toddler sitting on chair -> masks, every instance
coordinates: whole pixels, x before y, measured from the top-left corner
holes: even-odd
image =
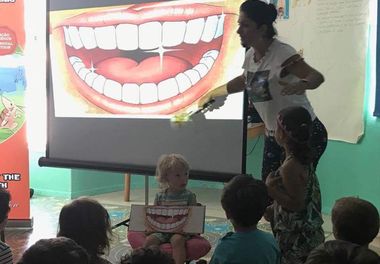
[[[166,155],[162,155],[158,162],[156,170],[156,177],[158,182],[160,183],[161,191],[156,194],[154,205],[165,206],[193,206],[197,205],[196,197],[194,193],[186,189],[189,176],[189,164],[182,155],[176,154],[170,154]],[[173,258],[176,264],[183,264],[186,259],[186,240],[190,238],[190,235],[179,234],[175,233],[151,233],[146,239],[144,246],[145,247],[171,242]]]

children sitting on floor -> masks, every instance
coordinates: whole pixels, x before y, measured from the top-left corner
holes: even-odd
[[[156,194],[154,205],[171,206],[169,205],[184,206],[193,206],[197,204],[196,198],[195,194],[188,190],[186,188],[189,176],[189,165],[183,156],[176,154],[169,154],[167,155],[162,155],[159,160],[157,165],[156,174],[157,181],[160,183],[161,191]],[[153,245],[157,245],[170,242],[172,247],[172,254],[176,264],[183,264],[186,259],[186,250],[185,246],[186,240],[190,238],[189,235],[166,233],[151,233],[146,239],[144,247],[147,247]]]
[[[373,204],[365,200],[354,197],[345,197],[337,200],[332,210],[331,218],[333,226],[333,233],[336,239],[344,240],[368,247],[369,243],[376,237],[379,232],[379,213]]]
[[[159,247],[155,246],[149,246],[151,247],[139,248],[134,250],[129,254],[125,255],[121,260],[120,264],[174,264],[174,261],[171,256],[164,252],[159,249]]]
[[[227,233],[224,237],[219,240],[209,264],[226,264],[230,263],[239,264],[246,264],[250,263],[261,264],[280,264],[280,251],[276,242],[272,234],[257,229],[257,225],[264,213],[267,204],[268,198],[266,187],[263,182],[246,175],[237,175],[225,186],[222,194],[221,203],[227,217],[231,222],[234,228],[235,232]]]
[[[59,237],[55,238],[47,239],[42,239],[38,241],[28,249],[24,253],[20,260],[19,260],[18,264],[89,264],[89,257],[85,249],[78,245],[76,242],[69,238],[63,237]]]
[[[328,241],[314,249],[309,255],[305,264],[380,264],[380,258],[376,253],[369,249],[356,244],[352,243],[348,241],[338,240],[331,240],[333,241]]]

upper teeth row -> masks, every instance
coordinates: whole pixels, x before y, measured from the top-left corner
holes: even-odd
[[[167,216],[168,216],[187,215],[189,210],[188,208],[179,209],[159,208],[147,208],[147,213],[152,215]]]
[[[73,68],[80,78],[90,87],[96,91],[112,99],[133,104],[147,104],[165,100],[184,92],[201,80],[211,69],[219,53],[217,50],[211,50],[205,53],[197,65],[190,69],[176,75],[176,76],[162,81],[157,84],[153,83],[145,83],[141,84],[131,83],[127,83],[121,84],[96,73],[92,70],[86,67],[80,58],[76,57],[70,57],[69,60]]]
[[[223,35],[224,19],[225,15],[215,15],[205,18],[199,18],[187,21],[163,22],[148,22],[140,25],[128,24],[120,24],[115,26],[95,27],[85,27],[63,26],[66,44],[76,49],[84,48],[89,49],[99,48],[106,50],[113,50],[117,48],[121,50],[154,49],[161,47],[173,47],[182,43],[195,44],[200,41],[209,42]]]

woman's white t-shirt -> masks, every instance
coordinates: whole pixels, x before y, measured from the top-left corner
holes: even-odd
[[[280,80],[288,83],[297,82],[301,79],[293,75],[289,74],[281,79],[280,74],[283,69],[283,63],[291,57],[297,54],[296,50],[291,46],[276,39],[274,39],[263,58],[257,62],[254,61],[254,50],[252,47],[246,52],[245,59],[243,66],[247,92],[250,99],[253,103],[264,123],[267,130],[272,131],[276,130],[276,120],[278,112],[287,107],[292,106],[302,106],[308,110],[313,120],[315,119],[315,114],[311,105],[305,93],[301,95],[281,95],[281,92],[284,87],[278,83]]]

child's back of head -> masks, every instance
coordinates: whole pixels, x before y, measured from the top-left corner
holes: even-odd
[[[268,193],[265,184],[261,181],[255,179],[251,176],[247,175],[239,175],[234,177],[231,181],[226,184],[223,191],[221,201],[222,206],[225,211],[227,216],[232,222],[235,227],[250,227],[255,226],[262,217],[265,211],[268,199]]]
[[[368,245],[377,235],[379,231],[379,214],[375,206],[366,200],[354,197],[345,197],[337,200],[332,210],[332,214],[333,232],[336,239],[344,240],[361,245]]]
[[[283,109],[278,113],[277,120],[278,127],[275,135],[276,141],[280,144],[285,144],[294,157],[302,164],[307,165],[313,160],[312,151],[310,147],[310,142],[312,126],[312,120],[309,111],[302,107],[298,106],[294,106],[292,107],[288,107]],[[282,131],[286,136],[285,142],[281,143],[279,141],[278,135],[278,131]]]
[[[164,252],[159,249],[159,247],[155,246],[151,246],[149,247],[143,248],[139,248],[132,251],[132,253],[127,255],[123,257],[120,264],[174,264],[174,261],[171,256]]]
[[[109,243],[111,235],[111,227],[109,214],[105,208],[97,201],[86,197],[82,197],[74,200],[62,208],[59,217],[59,230],[57,236],[67,237],[72,239],[87,250],[91,258],[96,258],[104,253],[104,251],[109,249]]]
[[[314,249],[309,255],[305,264],[380,264],[380,259],[378,255],[374,252],[365,247],[352,243],[348,241],[338,240],[331,240],[333,241],[328,241]]]
[[[89,257],[85,249],[80,246],[73,240],[65,237],[57,237],[59,238],[43,239],[38,241],[28,249],[24,253],[18,264],[69,264],[89,264]]]
[[[10,194],[6,189],[0,188],[0,231],[3,229],[7,219],[8,218],[8,214],[10,210],[9,204],[10,200]]]

